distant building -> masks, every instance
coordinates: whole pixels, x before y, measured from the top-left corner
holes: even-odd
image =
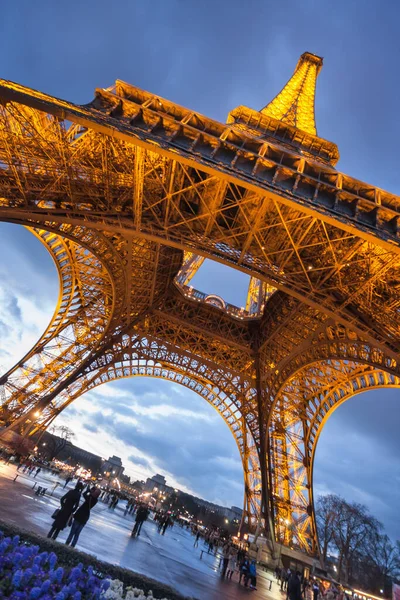
[[[103,462],[102,467],[102,474],[107,478],[119,478],[123,475],[124,468],[122,464],[121,458],[118,457],[114,455]]]
[[[167,485],[165,477],[159,474],[157,474],[150,478],[147,479],[144,487],[144,491],[152,493],[157,492],[172,493],[175,489],[172,487]]]
[[[40,454],[50,460],[54,457],[61,461],[63,461],[72,466],[79,466],[89,470],[95,475],[101,472],[102,461],[101,457],[77,446],[66,440],[47,431],[40,437],[39,448]]]

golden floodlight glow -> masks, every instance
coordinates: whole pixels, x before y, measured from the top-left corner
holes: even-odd
[[[93,101],[79,106],[5,80],[0,80],[0,219],[26,226],[48,250],[58,270],[60,289],[54,316],[39,341],[19,362],[0,378],[0,437],[3,444],[30,449],[56,417],[83,393],[107,382],[134,376],[162,378],[193,390],[220,414],[233,435],[242,459],[245,495],[240,535],[268,536],[273,541],[316,557],[318,549],[313,492],[313,464],[319,436],[333,411],[356,393],[370,389],[400,386],[400,287],[400,197],[336,170],[339,154],[336,144],[317,136],[314,116],[315,86],[323,59],[305,52],[284,89],[261,111],[241,105],[231,110],[224,124],[119,80],[109,89],[96,89]],[[206,257],[250,276],[245,306],[233,306],[214,293],[204,294],[189,284]]]

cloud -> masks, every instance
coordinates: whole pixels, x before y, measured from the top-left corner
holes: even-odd
[[[83,426],[86,430],[92,433],[98,433],[99,431],[98,427],[97,426],[90,423],[84,423]]]
[[[134,455],[130,455],[128,458],[129,461],[135,465],[139,465],[149,469],[151,468],[151,462],[147,458]]]

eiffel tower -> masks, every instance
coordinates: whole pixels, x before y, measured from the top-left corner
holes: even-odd
[[[313,464],[318,439],[327,419],[340,404],[365,389],[399,386],[400,235],[399,230],[400,198],[339,172],[335,167],[339,157],[337,146],[317,135],[314,114],[315,87],[323,59],[305,52],[284,89],[261,111],[239,106],[230,112],[225,125],[119,80],[109,89],[97,89],[92,103],[77,105],[0,79],[0,220],[25,226],[46,246],[58,269],[60,292],[54,316],[37,344],[0,379],[2,441],[13,444],[39,434],[80,395],[104,383],[128,376],[151,376],[177,382],[197,392],[219,412],[235,438],[243,464],[245,488],[243,529],[264,533],[274,554],[284,546],[315,557],[318,553],[313,494]],[[211,258],[251,276],[246,307],[231,306],[218,296],[201,294],[189,284],[204,258]]]

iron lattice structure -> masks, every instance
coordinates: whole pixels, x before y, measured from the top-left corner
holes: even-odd
[[[137,374],[173,380],[196,391],[220,413],[235,437],[243,462],[245,485],[244,515],[249,527],[263,527],[273,546],[277,541],[314,555],[318,548],[313,506],[312,478],[315,448],[324,423],[339,404],[360,391],[376,387],[399,385],[399,325],[400,287],[399,198],[339,172],[335,167],[339,156],[336,145],[317,136],[314,115],[315,84],[323,60],[306,52],[300,59],[294,75],[275,99],[260,111],[241,106],[230,112],[225,125],[120,81],[108,89],[97,89],[92,103],[81,107],[4,80],[0,82],[0,220],[27,226],[52,254],[59,273],[60,295],[52,321],[35,347],[1,378],[3,440],[12,440],[44,430],[77,396],[105,382]],[[202,295],[188,284],[206,256],[251,275],[246,308],[229,306],[219,297]]]

